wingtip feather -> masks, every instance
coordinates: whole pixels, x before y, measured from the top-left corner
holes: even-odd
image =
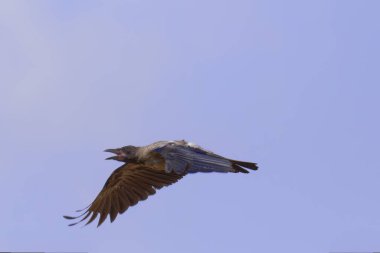
[[[70,220],[77,218],[75,217],[65,215],[63,215],[63,218]]]

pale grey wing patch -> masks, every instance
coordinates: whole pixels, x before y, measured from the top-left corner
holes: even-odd
[[[166,173],[173,171],[178,174],[186,173],[207,172],[231,172],[235,170],[233,170],[231,162],[227,159],[217,155],[203,151],[203,150],[187,146],[182,146],[169,144],[153,151],[158,153],[165,158]]]

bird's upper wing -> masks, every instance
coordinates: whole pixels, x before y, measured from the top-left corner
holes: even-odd
[[[174,172],[178,174],[186,173],[205,172],[232,172],[236,171],[233,169],[231,160],[202,149],[198,146],[193,146],[174,143],[169,143],[162,147],[152,150],[152,151],[160,154],[165,160],[165,168],[166,172]]]
[[[99,215],[98,227],[102,224],[109,214],[111,223],[114,221],[118,213],[122,214],[124,212],[131,206],[135,205],[139,201],[147,199],[148,196],[155,194],[156,190],[174,183],[183,177],[183,176],[175,173],[167,173],[163,171],[158,171],[146,166],[138,164],[129,163],[121,166],[113,172],[106,182],[103,188],[93,202],[88,207],[83,210],[79,210],[82,214],[76,217],[64,216],[67,219],[74,219],[82,217],[78,222],[70,224],[70,226],[75,225],[89,218],[86,225],[90,223]]]

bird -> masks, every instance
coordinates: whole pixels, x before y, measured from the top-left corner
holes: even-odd
[[[65,219],[76,220],[68,226],[76,225],[88,219],[86,225],[94,221],[99,216],[97,227],[101,225],[109,215],[111,223],[115,220],[118,214],[122,214],[130,207],[135,205],[140,201],[146,200],[150,195],[154,195],[157,190],[175,183],[186,175],[199,172],[242,173],[250,173],[247,169],[254,170],[258,169],[257,163],[240,161],[223,157],[205,149],[193,143],[183,140],[177,140],[173,141],[158,141],[146,146],[139,147],[130,145],[119,148],[107,149],[103,151],[111,153],[115,156],[107,157],[106,160],[114,160],[124,163],[115,170],[114,170],[93,202],[85,208],[81,210],[76,211],[82,214],[75,216],[63,216]]]

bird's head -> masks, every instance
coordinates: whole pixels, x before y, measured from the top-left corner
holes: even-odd
[[[116,160],[122,162],[132,162],[136,160],[137,159],[136,154],[138,148],[134,146],[124,146],[124,147],[113,149],[106,149],[105,152],[109,152],[115,154],[115,156],[112,156],[105,159],[107,160]]]

